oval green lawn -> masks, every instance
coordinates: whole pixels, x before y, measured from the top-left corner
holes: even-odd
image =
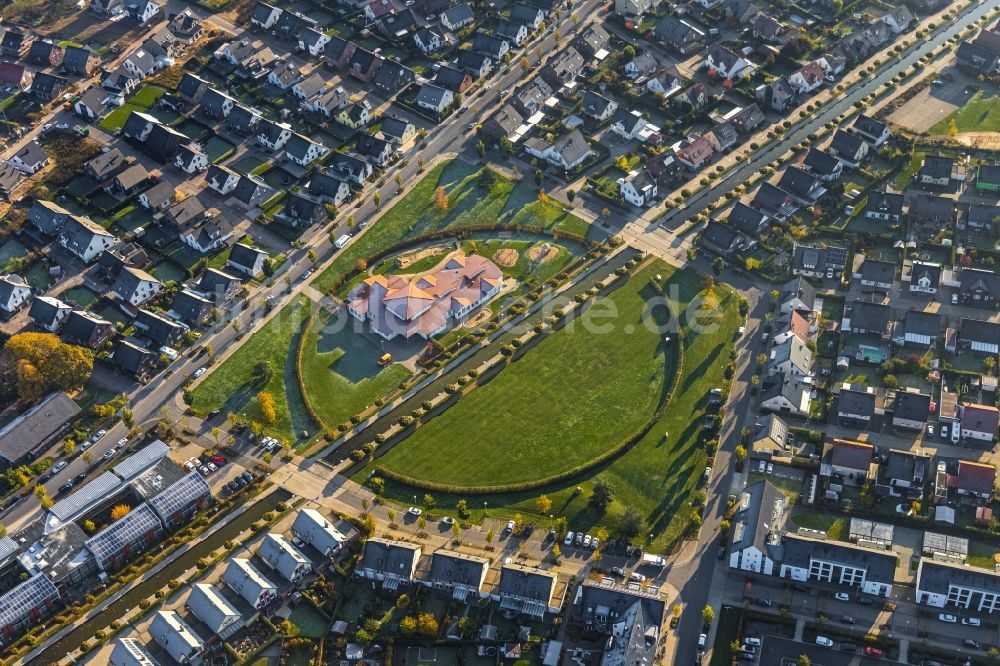
[[[547,478],[592,460],[607,449],[615,447],[641,428],[658,406],[666,379],[665,359],[661,335],[647,328],[642,321],[646,300],[657,295],[648,282],[652,272],[647,268],[595,305],[593,312],[608,310],[606,300],[612,300],[618,316],[598,319],[597,323],[612,329],[601,333],[578,322],[552,333],[485,385],[475,389],[442,414],[423,425],[379,459],[380,466],[413,479],[464,486],[499,485]],[[665,319],[665,307],[653,311]]]

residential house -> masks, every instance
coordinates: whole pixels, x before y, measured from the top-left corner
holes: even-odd
[[[63,340],[68,343],[85,346],[91,349],[97,349],[103,346],[112,336],[115,332],[114,324],[89,311],[83,310],[74,310],[68,316],[61,335]]]
[[[62,64],[62,60],[65,53],[62,47],[44,39],[38,39],[31,43],[26,60],[34,65],[38,65],[42,67],[57,67]]]
[[[222,577],[230,589],[240,596],[255,609],[261,610],[277,598],[277,587],[266,578],[246,558],[230,558]]]
[[[683,20],[667,15],[658,22],[654,29],[654,34],[661,44],[677,51],[682,54],[687,55],[701,47],[705,38],[705,33]]]
[[[555,166],[559,166],[568,171],[573,169],[582,164],[591,156],[592,152],[586,139],[579,129],[575,129],[557,139],[554,143],[549,143],[540,139],[531,139],[525,143],[525,149],[529,154],[546,160]]]
[[[280,9],[263,2],[258,1],[250,13],[250,20],[252,25],[262,29],[269,30],[276,24],[282,13]]]
[[[135,193],[144,186],[146,182],[149,178],[149,174],[141,164],[134,163],[118,173],[108,181],[104,188],[107,192],[120,197],[127,197]]]
[[[274,152],[282,149],[290,139],[292,135],[291,127],[286,123],[280,123],[264,118],[259,121],[256,133],[256,138],[259,144]]]
[[[772,347],[766,371],[769,376],[779,375],[796,379],[813,376],[813,353],[805,342],[796,336],[791,336],[783,342]]]
[[[236,186],[239,180],[240,176],[225,166],[217,165],[213,165],[208,168],[205,176],[205,180],[208,187],[222,195],[229,194]]]
[[[38,172],[48,164],[49,158],[47,154],[36,141],[30,141],[8,158],[9,163],[25,174],[33,174]]]
[[[628,203],[639,207],[650,206],[655,203],[657,195],[657,182],[647,170],[632,170],[624,177],[618,179],[619,193]]]
[[[765,384],[761,392],[761,409],[774,412],[788,414],[804,418],[809,417],[813,393],[813,388],[811,384],[789,377],[778,375]]]
[[[425,54],[429,54],[440,49],[444,42],[444,38],[438,30],[432,27],[426,27],[418,30],[414,33],[413,38],[415,45]]]
[[[433,553],[428,577],[422,583],[434,589],[449,592],[455,601],[466,602],[470,597],[474,600],[486,596],[483,591],[490,563],[488,559],[442,549]]]
[[[387,165],[394,152],[391,144],[387,141],[365,133],[359,133],[357,137],[356,152],[372,163],[383,167]]]
[[[768,83],[762,84],[755,89],[755,96],[758,102],[779,113],[783,112],[795,104],[795,92],[784,77],[778,77]]]
[[[293,132],[284,146],[286,158],[299,166],[306,167],[316,160],[325,155],[329,150],[325,146],[299,134]]]
[[[867,141],[877,148],[887,141],[891,135],[889,126],[876,120],[865,114],[859,114],[852,125],[852,131],[860,135]]]
[[[111,359],[115,365],[137,378],[150,375],[154,369],[159,355],[147,348],[124,339],[119,339],[116,343]]]
[[[961,439],[967,443],[971,440],[988,443],[995,442],[998,423],[1000,419],[1000,410],[991,405],[973,404],[963,404],[961,408]]]
[[[593,22],[586,25],[577,37],[573,40],[572,44],[581,55],[586,59],[601,59],[607,54],[610,40],[610,35],[600,22]]]
[[[836,157],[832,154],[816,148],[810,148],[802,163],[803,168],[822,182],[831,182],[839,179],[842,174],[843,168],[843,163]]]
[[[151,54],[159,65],[166,65],[170,59],[175,57],[180,49],[182,43],[178,39],[166,26],[152,33],[142,44],[142,48]]]
[[[941,330],[941,315],[937,313],[909,310],[905,313],[902,326],[897,326],[893,341],[898,345],[911,344],[925,347],[929,347],[935,344]]]
[[[243,106],[235,103],[227,119],[228,128],[235,133],[241,136],[249,135],[254,133],[261,118],[260,113],[255,109]]]
[[[14,190],[22,179],[22,175],[18,168],[8,162],[0,162],[0,197],[9,201]]]
[[[679,163],[690,171],[699,171],[713,156],[715,152],[711,142],[704,136],[692,136],[687,140],[680,142],[675,149],[674,153]]]
[[[435,113],[440,114],[454,103],[454,97],[451,91],[429,83],[422,85],[414,102],[417,106]]]
[[[360,157],[342,153],[334,153],[328,161],[328,167],[332,170],[346,175],[354,185],[362,186],[373,174],[373,169],[370,163]]]
[[[32,294],[32,289],[28,284],[21,276],[14,274],[0,274],[0,310],[7,315],[11,315],[19,311],[28,301]]]
[[[860,268],[860,272],[855,275],[859,278],[862,286],[876,289],[886,291],[890,290],[894,282],[896,271],[896,264],[890,262],[877,260],[866,258],[863,262]]]
[[[291,61],[280,63],[269,72],[267,76],[268,83],[282,91],[287,91],[299,80],[301,76],[299,68]]]
[[[676,67],[672,65],[661,69],[649,77],[645,84],[647,90],[653,94],[668,98],[682,89],[682,78]]]
[[[310,27],[303,30],[298,39],[299,48],[313,57],[319,58],[324,52],[326,44],[330,41],[330,36],[326,35],[323,31]]]
[[[794,311],[812,312],[815,308],[816,294],[815,288],[801,276],[782,286],[779,295],[780,313],[789,314]]]
[[[152,275],[140,269],[125,267],[120,272],[109,290],[116,295],[118,300],[123,301],[129,305],[134,306],[141,305],[161,291],[164,285]]]
[[[177,293],[170,306],[171,316],[176,317],[189,326],[198,327],[206,325],[211,319],[214,302],[201,293],[186,289],[184,289]]]
[[[331,203],[336,206],[340,206],[350,195],[351,191],[347,176],[339,173],[333,173],[313,172],[305,189],[311,195],[322,201]]]
[[[65,222],[60,233],[59,240],[60,245],[86,263],[90,263],[100,255],[100,253],[116,245],[118,241],[115,236],[88,218],[79,216],[70,216]]]
[[[739,135],[734,125],[730,122],[724,122],[717,125],[703,135],[711,144],[714,150],[718,153],[726,153],[739,142]]]
[[[137,334],[157,345],[175,347],[181,340],[186,328],[172,319],[153,311],[145,309],[139,309],[133,321]]]
[[[0,36],[0,54],[15,59],[24,59],[29,52],[34,40],[30,34],[11,28],[7,28]]]
[[[232,299],[236,295],[242,284],[239,278],[214,268],[207,268],[201,275],[197,287],[199,292],[215,298],[220,302],[226,302]]]
[[[511,46],[508,40],[481,32],[477,32],[473,39],[473,50],[486,56],[493,62],[499,63],[510,50]]]
[[[376,538],[369,538],[364,545],[362,557],[355,569],[355,575],[368,579],[382,582],[386,589],[396,589],[399,585],[414,582],[417,564],[421,554],[421,546],[405,542]]]
[[[645,137],[644,135],[649,125],[642,115],[641,111],[637,110],[629,110],[619,107],[613,116],[609,125],[609,129],[616,134],[627,140],[637,140],[644,141]]]
[[[0,62],[0,83],[23,90],[29,88],[33,78],[31,70],[17,63],[5,62]]]
[[[202,24],[201,19],[194,15],[190,8],[185,8],[184,10],[169,17],[168,29],[178,40],[185,44],[191,44],[202,35]]]
[[[257,555],[273,569],[289,582],[296,583],[312,571],[312,565],[309,559],[294,545],[281,534],[272,532],[265,535],[258,548]]]
[[[204,92],[201,102],[201,110],[207,117],[217,120],[227,118],[235,104],[235,100],[227,94],[218,90],[213,87],[209,87]]]
[[[148,52],[140,48],[132,53],[122,62],[121,67],[135,78],[141,80],[153,73],[156,68],[156,62],[154,57]]]
[[[931,413],[932,401],[929,395],[913,390],[899,389],[896,393],[892,406],[893,415],[892,422],[893,427],[922,431]],[[924,473],[920,476],[923,479],[929,466],[925,460]],[[910,456],[914,455],[907,452],[903,455]],[[895,458],[902,458],[898,454]]]
[[[866,219],[894,223],[898,223],[903,215],[904,199],[902,194],[883,192],[869,194],[864,213]]]
[[[586,115],[600,122],[607,120],[614,114],[618,107],[617,102],[590,90],[586,90],[583,95],[581,110]]]
[[[793,247],[792,268],[793,275],[803,275],[809,277],[820,277],[827,276],[832,277],[831,273],[837,274],[844,268],[847,260],[847,249],[835,246],[821,247],[795,244]]]
[[[961,318],[958,335],[959,339],[959,348],[963,351],[970,351],[994,356],[1000,353],[1000,324],[994,322],[968,318]]]
[[[890,10],[878,19],[887,25],[894,35],[906,32],[916,19],[910,10],[905,5],[901,5]]]
[[[764,125],[767,121],[760,108],[755,102],[739,110],[730,116],[730,120],[740,133],[747,135]]]
[[[955,203],[953,199],[947,197],[921,194],[917,194],[911,201],[907,213],[913,221],[925,224],[948,225],[955,220]]]
[[[59,76],[45,72],[37,72],[31,82],[31,96],[44,102],[51,102],[61,95],[69,86],[69,80]]]
[[[640,586],[608,584],[606,580],[599,583],[591,580],[577,586],[572,617],[575,626],[591,635],[596,634],[604,641],[604,651],[599,663],[608,664],[634,664],[655,663],[661,629],[665,617],[666,603],[655,590],[644,589]]]
[[[369,0],[364,6],[362,12],[367,19],[373,22],[391,14],[395,11],[395,8],[390,0]]]
[[[730,211],[729,215],[726,219],[728,224],[743,233],[751,237],[758,237],[764,233],[767,228],[768,216],[764,213],[749,206],[738,200]]]
[[[869,144],[858,135],[846,132],[838,129],[830,143],[829,148],[838,159],[846,165],[851,167],[856,168],[866,159],[869,153]]]
[[[494,30],[494,35],[507,41],[511,44],[516,47],[522,46],[527,40],[530,34],[529,27],[519,22],[508,20],[502,20],[496,23]]]
[[[101,75],[101,88],[105,90],[109,95],[117,99],[123,99],[133,93],[138,87],[141,82],[142,77],[137,75],[133,72],[126,69],[123,64],[113,71],[104,71]]]
[[[28,315],[34,325],[52,333],[56,333],[61,329],[73,308],[57,298],[45,296],[38,296],[32,302]]]
[[[90,122],[97,122],[109,113],[108,104],[108,95],[101,87],[91,87],[81,95],[73,105],[74,112],[83,119]]]
[[[321,202],[314,200],[300,193],[294,193],[286,197],[281,218],[294,228],[308,227],[325,222],[328,217],[327,209]]]
[[[750,76],[754,66],[739,53],[734,52],[718,43],[710,46],[706,55],[705,62],[711,76],[713,72],[723,79],[733,79]]]
[[[964,220],[966,226],[973,229],[984,230],[992,230],[993,226],[1000,217],[1000,206],[977,204],[970,204]]]
[[[306,111],[316,113],[328,118],[335,117],[344,109],[348,106],[350,97],[340,85],[332,89],[327,89],[317,96],[310,100],[302,101],[299,106]],[[259,121],[259,114],[254,122]]]
[[[553,97],[553,89],[542,79],[537,77],[528,84],[518,89],[511,95],[510,102],[519,113],[526,118],[543,109],[547,100]]]
[[[372,78],[372,82],[375,88],[388,98],[392,98],[402,92],[416,80],[416,75],[413,70],[395,61],[386,60]]]
[[[336,120],[340,123],[352,129],[359,129],[367,125],[370,120],[369,106],[367,100],[350,104],[342,108],[336,116]]]
[[[471,25],[475,22],[475,15],[471,7],[468,2],[462,2],[441,12],[440,17],[441,25],[448,30],[454,32],[466,26]]]
[[[326,90],[326,76],[318,72],[314,72],[312,75],[298,81],[291,86],[291,91],[294,96],[301,100],[311,100],[321,95]]]
[[[168,209],[175,201],[176,191],[172,183],[166,180],[162,180],[152,187],[140,193],[138,199],[139,203],[144,207],[155,212]]]
[[[476,79],[481,79],[489,75],[492,70],[492,66],[493,62],[490,57],[480,52],[469,50],[460,51],[456,59],[456,66],[460,69],[467,71]]]
[[[346,68],[357,47],[354,43],[343,39],[337,36],[332,36],[325,47],[325,56],[328,62],[334,67],[338,69],[342,69]]]
[[[565,588],[558,583],[556,574],[550,571],[513,563],[507,563],[502,566],[499,585],[491,596],[500,602],[500,610],[522,614],[540,621],[545,618],[547,612],[553,615],[560,612]]]
[[[223,640],[231,636],[245,625],[241,614],[221,593],[215,586],[207,583],[197,583],[191,586],[191,590],[185,602],[185,607],[211,631],[211,635],[216,636]],[[155,666],[152,662],[138,664],[132,666]]]
[[[292,526],[293,533],[303,542],[310,545],[318,551],[325,557],[332,557],[348,539],[332,523],[317,510],[305,508],[299,510]]]
[[[866,426],[870,423],[875,414],[876,398],[874,391],[871,387],[858,386],[849,388],[844,387],[838,392],[837,407],[837,415],[842,425],[847,424],[862,423]],[[870,458],[871,450],[869,445],[868,450]]]
[[[307,29],[318,29],[318,23],[311,18],[290,9],[286,9],[281,12],[274,27],[274,32],[279,38],[292,40],[297,43],[297,37]]]
[[[394,144],[400,145],[404,145],[410,142],[416,135],[416,129],[413,123],[406,120],[392,117],[383,117],[380,130],[383,138]]]
[[[918,173],[918,182],[927,185],[931,185],[943,187],[950,185],[955,169],[955,158],[939,155],[926,155],[923,159],[921,167]]]
[[[1000,609],[1000,576],[993,570],[967,566],[964,562],[954,562],[938,558],[921,557],[917,567],[915,598],[917,603],[924,604],[941,609],[952,606],[958,609],[990,614]]]
[[[156,612],[148,630],[150,635],[176,663],[188,664],[199,655],[204,647],[204,642],[187,624],[176,611],[161,611]]]
[[[62,68],[71,73],[87,77],[94,76],[99,72],[101,65],[101,57],[88,48],[72,45],[68,45],[65,50],[62,64]]]
[[[956,54],[958,68],[975,76],[981,75],[989,77],[997,74],[1000,69],[1000,56],[990,50],[969,42],[963,42],[959,44]]]
[[[159,123],[151,125],[150,131],[144,143],[145,151],[159,161],[165,163],[169,163],[178,147],[189,142],[189,138],[171,127]]]
[[[777,564],[774,550],[790,511],[788,500],[781,490],[768,480],[765,479],[746,486],[743,490],[732,521],[735,527],[729,549],[728,561],[730,568],[769,575],[774,575]],[[773,421],[782,422],[776,417],[771,417]]]
[[[678,100],[684,104],[690,110],[700,110],[706,108],[711,100],[705,84],[699,82],[690,86],[678,96]]]
[[[573,82],[583,69],[585,62],[584,57],[572,46],[568,46],[552,58],[548,62],[542,69],[540,75],[543,81],[554,89],[559,89],[568,83]]]
[[[776,220],[783,221],[792,216],[799,208],[795,198],[788,192],[768,182],[763,182],[753,197],[750,205],[756,209],[763,211]]]
[[[791,194],[800,202],[807,205],[816,202],[826,191],[819,179],[796,166],[787,166],[778,184],[779,188]]]
[[[989,500],[993,495],[997,476],[996,467],[991,464],[968,460],[959,460],[957,476],[954,481],[957,494],[961,497],[974,501],[981,500]]]
[[[804,95],[812,92],[819,88],[825,81],[826,73],[817,61],[813,61],[806,64],[788,75],[787,80],[789,85],[797,95]]]
[[[545,12],[540,8],[519,2],[515,2],[510,5],[510,19],[515,22],[521,24],[526,25],[529,31],[533,32],[539,29],[545,18]]]
[[[702,244],[718,252],[721,256],[725,256],[731,253],[736,252],[741,240],[740,233],[735,229],[727,225],[711,220],[710,220],[702,230],[700,236]]]
[[[226,243],[234,234],[233,225],[223,217],[217,216],[206,221],[196,228],[189,228],[183,231],[180,237],[181,241],[199,253],[204,254],[224,247]]]
[[[178,85],[177,94],[193,106],[200,104],[207,90],[211,87],[209,83],[203,79],[189,72],[185,72]]]
[[[231,268],[235,271],[253,278],[258,278],[263,274],[265,265],[270,258],[266,252],[242,243],[238,243],[232,247],[226,266]]]
[[[131,111],[122,129],[122,135],[128,138],[141,143],[146,141],[150,134],[154,126],[160,124],[158,119],[148,114],[137,111]]]
[[[958,295],[960,304],[977,307],[993,308],[1000,300],[1000,276],[990,271],[965,268],[960,272],[960,283],[957,295]]]
[[[383,64],[384,59],[370,51],[356,46],[347,63],[347,69],[352,76],[364,83],[370,82],[378,69]]]
[[[782,558],[778,575],[793,581],[806,582],[812,580],[839,585],[849,590],[857,590],[863,594],[889,598],[893,587],[897,556],[894,552],[881,552],[868,548],[840,542],[822,540],[786,533],[782,541]]]
[[[940,284],[942,267],[936,263],[912,261],[909,283],[909,291],[918,293],[931,294],[937,293]]]
[[[434,84],[458,94],[464,93],[472,85],[474,81],[471,74],[466,71],[445,66],[441,66],[437,71],[434,80]]]

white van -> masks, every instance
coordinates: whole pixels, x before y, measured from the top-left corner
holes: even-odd
[[[666,562],[662,556],[649,554],[648,553],[643,555],[643,563],[660,567],[665,566]]]
[[[350,235],[345,234],[336,239],[335,244],[335,248],[339,249],[343,248],[350,240]]]

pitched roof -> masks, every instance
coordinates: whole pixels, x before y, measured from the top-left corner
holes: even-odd
[[[929,395],[913,391],[902,390],[898,390],[893,401],[893,413],[894,417],[914,421],[926,421],[930,413],[931,398]]]
[[[852,328],[863,329],[867,331],[880,333],[885,331],[892,316],[891,307],[884,304],[861,301],[855,303],[851,308],[849,315]]]
[[[990,464],[967,460],[958,460],[957,489],[980,493],[992,493],[996,482],[996,467]]]

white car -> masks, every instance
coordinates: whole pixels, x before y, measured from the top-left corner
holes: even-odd
[[[443,517],[441,522],[446,525],[451,525],[455,524],[455,520],[454,518],[449,516],[444,516],[446,517]]]
[[[406,510],[409,515],[416,516],[414,517],[423,515],[422,514],[422,510],[416,507],[410,507]]]
[[[951,624],[957,623],[958,619],[955,615],[942,613],[938,617],[939,621],[947,623],[953,623]]]
[[[817,636],[815,641],[817,645],[828,647],[833,647],[834,643],[831,639],[823,636]]]
[[[707,646],[707,634],[703,633],[699,635],[698,644],[698,649],[703,652]]]
[[[773,472],[773,463],[768,462],[766,470],[767,474],[772,474]]]
[[[758,472],[761,473],[765,473],[766,471],[766,461],[762,460],[760,460],[758,466]]]
[[[969,626],[981,626],[981,620],[978,618],[961,618],[961,624]]]
[[[64,461],[60,461],[53,466],[51,474],[56,475],[68,466],[68,462]]]
[[[194,458],[191,458],[183,462],[183,467],[189,471],[194,471],[196,468],[196,463]]]
[[[193,373],[193,378],[197,379],[203,375],[207,372],[207,368],[203,366],[199,368]]]
[[[515,521],[513,520],[509,520],[506,527],[506,531],[509,533],[513,534],[513,532],[515,528]]]
[[[115,448],[111,448],[102,456],[104,460],[109,460],[114,457],[116,453],[116,449]]]
[[[629,579],[636,582],[640,582],[640,583],[645,581],[645,577],[644,575],[634,572],[629,575]]]
[[[91,438],[91,442],[94,443],[98,442],[106,433],[106,431],[102,429],[97,431]]]
[[[850,595],[845,592],[839,592],[834,594],[834,598],[839,601],[850,601]]]
[[[117,447],[120,447],[118,448],[125,446],[128,442],[128,438],[124,437],[117,441]]]
[[[592,540],[592,536],[588,534],[586,536],[585,534],[583,541],[583,545],[585,548],[589,548],[591,544]]]
[[[568,532],[564,540],[564,545],[567,546],[571,546],[573,542],[574,536],[574,532],[570,531],[571,532]]]
[[[204,476],[209,476],[210,472],[206,466],[202,465],[198,467],[198,471]]]

